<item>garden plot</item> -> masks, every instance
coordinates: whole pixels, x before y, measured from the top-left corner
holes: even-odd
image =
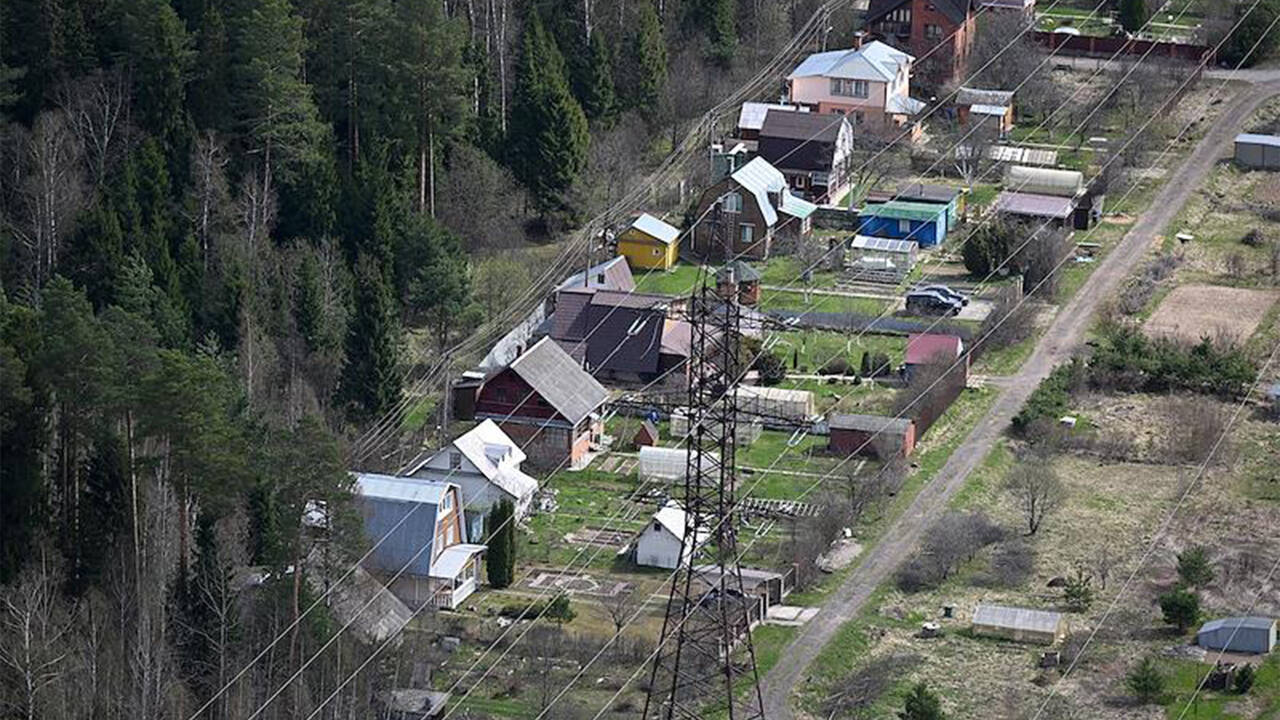
[[[1192,343],[1199,342],[1203,337],[1222,338],[1242,342],[1251,336],[1276,300],[1275,292],[1205,285],[1186,285],[1174,289],[1162,302],[1143,327],[1148,335],[1173,338]]]
[[[613,597],[628,590],[630,584],[613,579],[596,577],[586,574],[564,574],[556,572],[536,572],[530,576],[526,583],[528,587],[541,590],[552,589],[572,595],[583,595],[595,597]]]
[[[566,535],[565,540],[571,543],[611,549],[620,549],[626,545],[634,535],[634,532],[620,531],[587,526]]]

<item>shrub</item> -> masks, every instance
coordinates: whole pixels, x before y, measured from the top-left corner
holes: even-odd
[[[936,587],[964,563],[972,560],[981,549],[1003,539],[1005,532],[982,512],[953,512],[946,514],[927,531],[920,554],[901,568],[895,576],[896,585],[905,592],[913,592]]]
[[[849,375],[852,369],[844,358],[832,358],[825,363],[819,370],[819,374],[824,375]]]
[[[1241,243],[1249,247],[1261,247],[1265,242],[1265,237],[1261,230],[1257,228],[1252,228],[1241,238]]]
[[[1152,658],[1146,657],[1127,675],[1126,684],[1140,702],[1145,704],[1154,702],[1163,696],[1165,681]]]
[[[1185,550],[1177,555],[1178,562],[1177,569],[1180,578],[1183,584],[1188,587],[1201,588],[1213,582],[1215,574],[1206,549],[1202,546],[1194,546]]]
[[[941,702],[937,695],[930,691],[924,682],[920,682],[915,685],[905,701],[903,710],[899,715],[900,720],[945,720],[946,716],[941,709]]]
[[[1253,666],[1249,664],[1245,664],[1236,674],[1234,682],[1234,689],[1239,694],[1247,694],[1251,689],[1255,680],[1255,672]]]
[[[755,368],[758,372],[760,384],[768,386],[776,385],[786,378],[786,370],[784,362],[776,353],[768,351],[760,354],[755,363]]]
[[[1085,612],[1092,604],[1094,597],[1091,585],[1092,577],[1078,568],[1073,576],[1067,576],[1066,583],[1063,588],[1064,603],[1071,612]]]
[[[1196,344],[1188,345],[1169,339],[1150,339],[1136,327],[1116,324],[1104,329],[1090,359],[1088,376],[1091,384],[1099,389],[1160,393],[1182,390],[1231,397],[1241,397],[1254,382],[1257,371],[1255,365],[1243,348],[1206,337]]]
[[[1084,362],[1077,357],[1068,362],[1057,367],[1045,378],[1031,395],[1022,409],[1012,420],[1013,430],[1021,436],[1035,422],[1042,419],[1055,422],[1067,412],[1071,394],[1082,386],[1086,370]]]
[[[1017,538],[1000,544],[995,550],[990,560],[988,572],[980,580],[983,584],[994,587],[1015,588],[1024,585],[1031,576],[1034,570],[1035,553],[1032,546],[1020,538]]]
[[[1164,621],[1176,627],[1179,633],[1183,633],[1198,620],[1200,612],[1199,597],[1190,591],[1178,589],[1161,595],[1159,601]]]

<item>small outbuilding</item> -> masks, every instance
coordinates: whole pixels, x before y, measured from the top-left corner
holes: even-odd
[[[911,183],[900,186],[895,190],[876,189],[869,191],[865,199],[865,204],[881,204],[896,200],[920,203],[946,205],[948,212],[948,230],[956,228],[965,210],[966,200],[965,192],[958,188],[946,185],[922,183]]]
[[[717,294],[722,298],[729,299],[736,297],[739,304],[746,306],[754,306],[759,302],[760,296],[761,273],[749,264],[740,260],[735,260],[718,269],[716,275]]]
[[[1238,616],[1211,620],[1205,623],[1197,633],[1197,644],[1208,649],[1240,653],[1263,654],[1269,653],[1275,649],[1277,642],[1277,620],[1270,618],[1260,617]]]
[[[617,237],[618,253],[625,257],[632,268],[657,269],[669,269],[678,261],[680,233],[679,229],[647,213],[642,213]]]
[[[993,206],[997,214],[1007,217],[1037,221],[1049,221],[1056,226],[1067,227],[1071,224],[1076,208],[1075,198],[1031,193],[1015,192],[1006,190],[1000,193]]]
[[[812,391],[783,388],[741,385],[734,390],[736,407],[739,413],[746,417],[739,417],[739,424],[749,420],[753,416],[766,420],[781,420],[791,422],[806,422],[815,416],[815,401]]]
[[[641,425],[634,436],[633,441],[637,447],[652,447],[657,445],[660,439],[658,427],[650,420],[647,419],[642,421]]]
[[[685,541],[687,514],[683,507],[676,501],[670,500],[652,516],[650,522],[635,542],[634,561],[639,566],[673,569],[687,565],[694,548],[686,546]]]
[[[937,333],[917,333],[909,335],[905,355],[905,363],[908,380],[916,367],[944,363],[949,365],[962,357],[964,352],[963,340],[956,336]],[[965,372],[967,376],[968,360],[966,357],[964,364]]]
[[[1029,167],[1018,165],[1009,165],[1005,170],[1003,182],[1004,188],[1014,192],[1063,197],[1076,197],[1084,193],[1085,187],[1084,173],[1076,171]]]
[[[689,452],[687,448],[669,448],[668,447],[641,447],[639,453],[638,474],[641,481],[682,481],[686,476],[689,460]],[[717,465],[718,461],[713,453],[710,457],[704,458],[703,465],[704,469],[711,470]]]
[[[1234,146],[1235,150],[1234,157],[1236,163],[1246,168],[1271,170],[1280,169],[1280,136],[1245,133],[1236,136]]]
[[[887,238],[856,235],[850,242],[847,266],[856,277],[866,276],[870,279],[877,279],[881,276],[891,282],[900,282],[910,273],[917,261],[918,243],[911,240],[898,240]]]
[[[1006,639],[1014,641],[1052,645],[1063,639],[1067,631],[1067,624],[1065,618],[1061,613],[1023,608],[995,605],[979,604],[975,610],[972,621],[972,630],[976,635]]]
[[[913,452],[916,438],[915,424],[911,419],[859,414],[837,414],[831,416],[828,423],[829,431],[829,450],[841,456],[858,455],[876,457],[885,454],[897,453],[906,458]]]
[[[895,200],[880,204],[869,204],[859,211],[858,234],[918,242],[920,247],[930,247],[940,245],[945,239],[948,228],[948,211],[946,206]]]
[[[978,125],[999,137],[1003,137],[1012,129],[1014,121],[1013,92],[1009,91],[990,90],[962,87],[957,92],[954,103],[958,121],[961,126]]]

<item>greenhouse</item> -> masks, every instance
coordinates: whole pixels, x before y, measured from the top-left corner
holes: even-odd
[[[1084,177],[1082,172],[1042,168],[1036,168],[1014,165],[1006,167],[1003,184],[1005,190],[1020,193],[1071,198],[1082,194],[1085,189]]]
[[[642,447],[639,453],[639,476],[642,481],[656,480],[661,481],[677,481],[685,478],[688,461],[688,450],[680,448]],[[713,470],[718,464],[718,455],[703,459],[703,470]]]
[[[742,415],[740,412],[736,430],[736,441],[739,446],[747,446],[755,442],[759,437],[764,427],[760,419]],[[672,438],[682,438],[688,435],[689,427],[688,412],[686,408],[678,408],[672,412],[670,425]]]
[[[800,422],[806,422],[815,416],[814,394],[810,391],[770,387],[748,386],[739,386],[736,391],[736,399],[740,414],[753,415],[764,419],[779,418]]]

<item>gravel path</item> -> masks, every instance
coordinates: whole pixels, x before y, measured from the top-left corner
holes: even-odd
[[[931,481],[862,560],[842,586],[835,591],[817,614],[787,647],[764,681],[765,717],[769,720],[788,720],[794,716],[789,701],[794,690],[804,681],[806,669],[843,624],[857,615],[869,597],[909,555],[924,532],[945,510],[949,500],[963,485],[968,475],[980,464],[1036,386],[1057,365],[1066,360],[1082,342],[1095,310],[1141,262],[1154,240],[1171,221],[1221,157],[1230,152],[1230,143],[1250,114],[1265,101],[1280,93],[1280,76],[1267,73],[1267,83],[1238,91],[1191,156],[1181,165],[1117,247],[1098,266],[1073,298],[1058,312],[1033,353],[1002,390],[995,403]]]

